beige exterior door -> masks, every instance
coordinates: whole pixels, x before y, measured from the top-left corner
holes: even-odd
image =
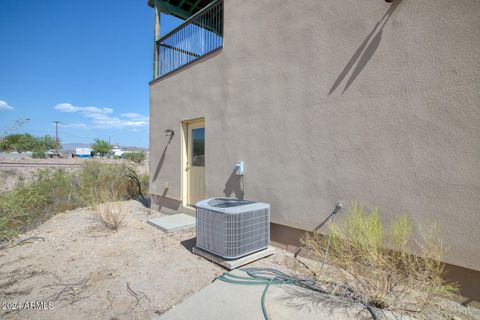
[[[194,205],[199,201],[204,199],[205,195],[205,121],[195,121],[187,124],[187,161],[186,166],[187,176],[186,174],[187,182],[187,205]]]

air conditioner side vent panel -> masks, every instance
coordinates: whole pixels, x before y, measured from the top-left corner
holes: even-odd
[[[196,245],[200,248],[227,259],[235,259],[266,248],[269,246],[270,232],[270,205],[263,203],[249,202],[242,204],[220,207],[217,205],[222,200],[226,199],[230,202],[239,201],[243,200],[223,198],[214,198],[201,201],[196,205],[197,215],[196,224],[197,230]]]

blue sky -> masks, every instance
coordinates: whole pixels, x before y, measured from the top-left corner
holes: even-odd
[[[148,83],[152,78],[153,12],[145,0],[119,0],[115,1],[85,0],[81,1],[61,0],[0,0],[0,135],[21,118],[31,118],[16,132],[28,132],[36,135],[55,134],[54,120],[60,120],[60,138],[63,143],[89,143],[95,138],[109,139],[124,146],[148,146],[148,130],[149,90]],[[162,15],[162,35],[173,28],[181,21],[173,17]]]

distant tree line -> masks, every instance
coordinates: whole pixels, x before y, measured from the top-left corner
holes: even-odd
[[[6,152],[10,152],[14,151],[21,152],[25,152],[30,151],[35,153],[39,153],[43,154],[49,150],[55,149],[56,145],[55,138],[48,135],[37,137],[27,133],[21,134],[11,134],[0,138],[0,150]]]
[[[91,145],[91,149],[93,154],[103,156],[112,155],[113,147],[108,141],[100,139],[95,139],[93,144]],[[138,151],[136,152],[124,152],[123,157],[127,160],[129,160],[136,163],[142,163],[145,159],[146,156],[144,151]]]

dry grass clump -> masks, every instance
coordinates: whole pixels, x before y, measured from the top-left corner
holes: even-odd
[[[368,214],[359,203],[353,202],[347,215],[341,224],[332,224],[331,241],[327,258],[327,263],[336,270],[337,281],[347,285],[351,288],[358,299],[368,306],[395,311],[424,312],[428,307],[433,297],[455,293],[457,289],[443,279],[444,264],[440,262],[444,254],[444,249],[433,227],[428,232],[424,233],[422,239],[413,239],[411,219],[404,215],[394,218],[388,227],[383,224],[380,218],[379,210],[375,209]],[[327,248],[328,238],[317,232],[313,232],[305,235],[302,241],[306,247],[323,259]],[[409,245],[416,244],[416,255],[411,255]],[[318,277],[322,276],[322,270],[315,270]]]
[[[148,191],[148,175],[139,175],[134,168],[124,165],[114,165],[102,164],[96,161],[89,161],[83,167],[79,174],[79,189],[78,191],[82,198],[87,204],[92,205],[109,201],[118,201],[122,200],[144,198]]]
[[[139,164],[143,162],[144,161],[146,157],[145,152],[141,151],[137,151],[139,152],[131,152],[125,153],[125,159]]]
[[[105,203],[97,206],[94,212],[95,216],[103,225],[109,229],[114,231],[118,231],[118,230],[123,223],[126,215],[124,208],[120,204],[116,203]]]

